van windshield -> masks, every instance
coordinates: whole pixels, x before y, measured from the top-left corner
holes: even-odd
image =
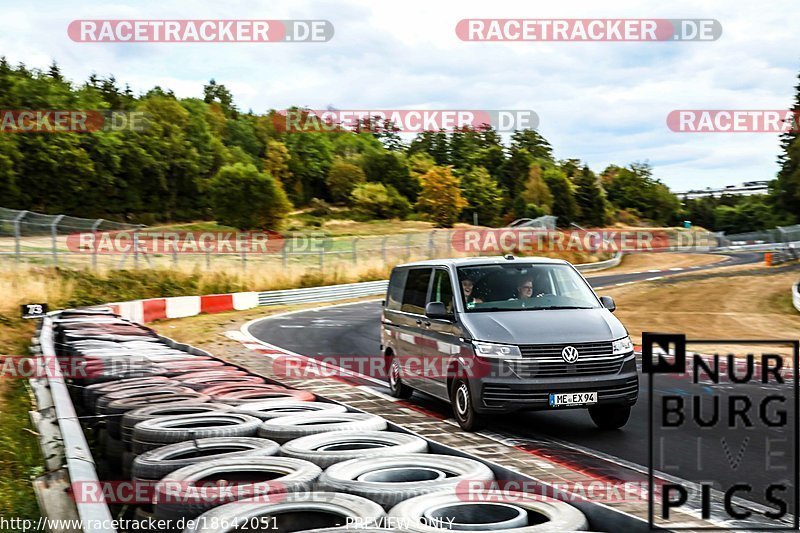
[[[600,303],[583,278],[567,264],[534,264],[515,263],[506,265],[499,264],[462,267],[457,269],[462,298],[467,312],[478,312],[523,310],[601,308]]]

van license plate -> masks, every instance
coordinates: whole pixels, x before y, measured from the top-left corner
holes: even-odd
[[[551,393],[549,396],[549,405],[552,407],[568,406],[589,405],[597,403],[597,392],[583,392],[581,393]]]

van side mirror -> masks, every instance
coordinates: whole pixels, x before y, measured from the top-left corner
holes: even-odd
[[[602,296],[601,295],[600,300],[603,306],[604,307],[613,313],[616,310],[616,306],[614,301],[612,297],[608,296]]]
[[[428,318],[435,319],[454,320],[454,315],[452,312],[448,312],[443,302],[431,302],[426,305],[425,310],[425,314]]]

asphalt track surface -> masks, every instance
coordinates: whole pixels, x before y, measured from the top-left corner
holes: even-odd
[[[647,375],[640,377],[640,396],[628,423],[621,431],[598,431],[583,409],[524,413],[493,418],[490,429],[540,453],[572,462],[601,478],[629,481],[644,481],[649,460],[648,389]],[[697,481],[713,481],[716,489],[724,490],[736,482],[748,481],[753,487],[753,493],[740,495],[748,500],[765,503],[764,487],[779,480],[787,480],[793,485],[790,471],[769,470],[792,460],[793,426],[775,432],[765,431],[759,423],[752,431],[740,430],[732,433],[725,427],[701,428],[692,423],[686,427],[656,437],[654,464],[657,470],[676,478]],[[335,356],[380,357],[379,340],[380,302],[365,302],[350,305],[322,308],[254,322],[250,327],[250,333],[259,339],[296,353],[316,358]],[[703,384],[694,385],[689,378],[657,377],[653,388],[656,402],[665,394],[688,397],[694,392],[704,393],[708,397],[719,396],[723,422],[728,415],[727,398],[732,395],[748,395],[757,413],[761,401],[775,389],[758,383],[713,389]],[[711,271],[720,264],[686,269],[603,275],[589,278],[590,284],[596,289],[690,272]],[[450,407],[443,402],[416,392],[410,401],[429,410],[450,416]],[[721,265],[748,264],[762,260],[762,254],[741,254],[732,256]],[[786,453],[785,458],[773,458],[770,464],[766,463],[768,454]],[[788,410],[791,417],[794,413],[790,405]],[[799,465],[790,465],[795,472]],[[389,391],[376,385],[381,392]],[[704,407],[703,414],[712,412]]]

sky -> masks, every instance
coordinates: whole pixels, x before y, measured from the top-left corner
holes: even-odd
[[[539,115],[539,131],[552,143],[557,159],[579,158],[598,172],[608,165],[647,161],[654,167],[654,175],[677,191],[774,178],[780,138],[775,133],[683,133],[670,131],[665,122],[670,111],[678,109],[787,109],[792,106],[800,61],[793,21],[800,10],[797,0],[762,2],[731,0],[616,1],[562,0],[556,2],[497,0],[404,0],[400,3],[376,0],[170,0],[101,1],[94,0],[15,2],[0,0],[4,23],[0,38],[0,55],[32,67],[45,68],[55,59],[68,79],[82,83],[90,74],[111,75],[140,94],[156,85],[173,90],[180,97],[201,97],[203,85],[212,77],[232,91],[239,109],[261,112],[293,106],[346,109],[532,109]],[[326,43],[77,43],[68,38],[67,27],[74,19],[326,19],[333,24],[335,36]],[[465,18],[711,18],[722,23],[722,36],[714,42],[463,42],[455,34],[456,23]]]

